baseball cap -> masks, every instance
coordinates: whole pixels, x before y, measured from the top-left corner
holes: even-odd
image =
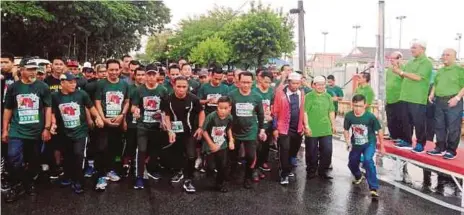
[[[35,69],[33,68],[37,69],[38,67],[38,66],[37,62],[30,58],[25,58],[27,59],[22,59],[20,64],[22,68],[23,67],[27,69]]]
[[[69,81],[78,79],[77,77],[70,72],[67,72],[65,73],[60,76],[60,80],[64,80]]]
[[[158,71],[158,69],[156,65],[152,64],[148,64],[145,68],[146,69],[146,73],[154,73],[152,72],[157,73]]]
[[[79,65],[77,61],[75,60],[71,60],[67,62],[67,67],[78,67]]]
[[[292,80],[299,81],[301,80],[301,74],[294,72],[293,72],[289,74],[288,80]]]
[[[37,68],[37,73],[40,73],[45,74],[45,70],[43,66],[41,66]]]
[[[202,71],[198,72],[198,75],[199,77],[204,76],[208,76],[208,71],[200,70]]]
[[[90,62],[86,62],[83,64],[83,68],[92,68],[91,63]]]

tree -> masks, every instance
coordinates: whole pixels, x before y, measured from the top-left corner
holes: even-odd
[[[221,65],[225,63],[229,60],[230,56],[230,49],[229,45],[223,40],[217,36],[213,36],[200,43],[195,47],[191,51],[189,58],[190,60],[203,66],[209,67],[213,65]]]
[[[139,55],[138,58],[142,61],[147,63],[151,63],[155,61],[161,62],[165,62],[168,58],[168,39],[172,37],[173,36],[173,32],[171,30],[167,30],[160,33],[157,33],[149,37],[146,45],[144,54]]]
[[[286,17],[280,12],[273,11],[269,6],[265,7],[260,4],[255,7],[253,3],[250,12],[242,15],[237,19],[227,25],[226,29],[223,33],[223,37],[232,45],[232,56],[235,56],[234,63],[248,69],[251,66],[261,66],[265,64],[269,58],[274,58],[279,57],[283,54],[292,52],[296,46],[292,40],[293,36],[293,24],[286,14]]]
[[[95,60],[110,57],[118,57],[134,49],[140,48],[140,36],[159,32],[170,19],[169,10],[162,2],[156,1],[55,1],[47,2],[43,1],[13,2],[1,1],[2,29],[2,49],[18,55],[63,56],[70,56],[74,53],[79,60],[84,60],[86,55],[86,43],[88,51],[87,58]]]

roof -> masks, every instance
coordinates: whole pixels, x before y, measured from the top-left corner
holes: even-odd
[[[342,55],[338,53],[316,53],[314,54],[309,56],[309,60],[307,61],[306,66],[312,68],[330,68],[334,66],[336,62],[342,58]]]
[[[346,56],[341,59],[341,61],[346,62],[372,62],[375,60],[376,54],[376,47],[356,47]],[[385,54],[386,56],[390,53],[397,51],[401,52],[403,55],[403,59],[406,60],[413,58],[409,49],[386,48],[385,50]]]

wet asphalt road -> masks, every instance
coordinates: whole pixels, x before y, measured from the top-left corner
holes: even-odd
[[[254,186],[253,190],[245,190],[239,181],[229,184],[229,192],[224,194],[212,191],[213,181],[202,174],[197,173],[195,183],[197,190],[197,194],[187,194],[181,191],[181,184],[169,185],[167,177],[157,182],[150,180],[144,190],[132,190],[132,180],[126,179],[117,183],[110,183],[104,193],[98,193],[89,189],[92,181],[88,180],[86,193],[77,196],[69,188],[61,188],[57,185],[43,184],[39,186],[39,195],[35,197],[25,196],[17,202],[10,204],[1,203],[1,213],[6,215],[33,214],[61,214],[70,215],[74,214],[99,215],[126,214],[167,214],[171,215],[180,214],[236,214],[240,215],[255,214],[269,215],[274,214],[297,214],[301,215],[316,214],[405,214],[410,215],[441,214],[452,215],[460,213],[437,205],[385,183],[381,182],[380,194],[382,198],[377,202],[370,199],[366,182],[357,187],[351,184],[351,174],[346,166],[347,160],[347,154],[340,141],[334,141],[334,149],[332,181],[324,181],[318,178],[307,181],[305,177],[304,160],[304,149],[300,150],[299,159],[299,165],[296,170],[296,177],[292,178],[289,186],[283,187],[277,183],[278,178],[276,168],[275,153],[270,153],[274,168],[268,177]],[[460,202],[459,195],[453,188],[452,183],[444,183],[443,193],[436,192],[438,196],[452,203]],[[405,183],[417,188],[423,183],[422,170],[411,166]],[[388,161],[384,161],[384,165],[388,167]],[[431,188],[435,180],[433,175]],[[388,174],[387,169],[381,174]]]

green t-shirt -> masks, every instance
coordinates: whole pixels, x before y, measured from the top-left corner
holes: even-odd
[[[305,95],[305,102],[304,106],[305,112],[308,117],[308,122],[309,126],[312,131],[312,137],[319,137],[332,135],[332,129],[331,122],[329,114],[335,111],[333,101],[331,95],[325,92],[320,94],[315,91],[313,91]]]
[[[435,86],[435,95],[439,97],[449,96],[453,96],[459,93],[459,92],[463,87],[464,89],[464,68],[461,67],[455,64],[450,66],[441,68],[437,73],[434,86]]]
[[[136,128],[137,126],[137,122],[135,118],[133,118],[133,114],[129,112],[126,116],[126,120],[128,128]],[[138,86],[134,83],[129,85],[129,94],[128,94],[130,99],[129,104],[129,110],[130,110],[132,105],[134,93],[137,91]]]
[[[197,95],[198,91],[198,89],[199,89],[201,85],[200,82],[192,78],[191,77],[188,81],[189,87],[189,91],[194,94]]]
[[[277,88],[281,82],[281,79],[274,79],[272,83],[271,82],[271,86],[274,88]]]
[[[391,68],[388,68],[386,72],[386,102],[387,104],[391,104],[399,102],[402,84],[403,78],[397,74],[393,72]]]
[[[159,129],[161,124],[162,118],[161,107],[160,109],[161,100],[166,98],[168,95],[166,88],[164,86],[160,85],[153,89],[149,89],[145,86],[147,85],[143,85],[138,87],[132,95],[131,99],[133,105],[140,108],[140,117],[137,123],[137,128],[151,130],[155,129]]]
[[[170,82],[165,82],[163,86],[165,87],[168,93],[169,94],[175,93],[174,92],[174,91],[173,87]]]
[[[265,93],[260,90],[259,88],[255,88],[254,91],[260,95],[261,95],[262,99],[262,103],[264,112],[265,120],[264,127],[265,129],[269,129],[272,124],[272,120],[269,121],[266,121],[266,118],[270,118],[272,119],[271,114],[271,108],[274,102],[274,90],[273,88],[269,88]]]
[[[89,96],[85,91],[81,90],[77,90],[70,94],[65,95],[61,91],[52,93],[52,112],[54,113],[57,123],[57,128],[58,134],[66,136],[74,140],[78,140],[84,138],[88,136],[88,124],[87,126],[85,107],[90,108],[94,106]]]
[[[212,98],[218,99],[222,96],[227,96],[229,91],[229,87],[226,85],[221,83],[219,86],[215,87],[210,84],[212,83],[207,83],[202,85],[198,91],[198,97],[202,100],[208,100]],[[217,109],[217,104],[208,103],[206,104],[205,105],[205,113],[207,116],[210,112],[211,113]]]
[[[245,96],[242,95],[238,89],[233,91],[228,94],[232,101],[232,107],[233,125],[232,129],[234,136],[237,140],[250,141],[256,140],[258,135],[258,128],[262,129],[264,127],[263,123],[264,119],[264,114],[262,102],[262,98],[257,92],[251,91],[249,95]]]
[[[232,126],[232,117],[233,116],[229,115],[224,119],[220,119],[216,111],[212,112],[213,113],[208,114],[204,122],[203,127],[204,132],[206,130],[214,144],[216,144],[220,146],[220,150],[226,149],[228,146],[228,138],[227,132]],[[204,140],[202,144],[202,151],[203,153],[210,154],[211,152],[210,148],[206,141]]]
[[[13,111],[9,131],[9,138],[36,139],[40,139],[44,126],[44,107],[51,107],[51,97],[49,88],[43,81],[35,81],[30,84],[25,84],[21,81],[17,81],[10,85],[7,90],[5,97],[5,108]]]
[[[372,111],[372,109],[371,107],[373,103],[374,97],[375,97],[374,92],[372,88],[368,83],[367,85],[363,86],[358,86],[355,91],[355,95],[362,95],[366,98],[366,102],[368,105],[367,111]]]
[[[424,55],[423,55],[409,61],[405,66],[404,72],[411,73],[415,74],[421,77],[421,81],[416,81],[405,78],[403,79],[400,96],[399,100],[411,103],[419,104],[423,104],[423,105],[427,104],[431,73],[432,73],[433,66],[429,59]]]
[[[101,102],[103,112],[106,118],[112,118],[116,117],[122,113],[123,108],[124,100],[128,99],[129,92],[129,88],[127,83],[123,80],[119,79],[117,83],[111,83],[106,79],[102,79],[104,80],[99,81],[97,85],[96,95],[95,96],[96,100],[100,100]]]
[[[344,129],[348,132],[350,128],[352,132],[351,138],[351,142],[354,146],[359,145],[363,145],[367,143],[372,144],[376,144],[377,141],[375,132],[376,132],[382,128],[377,118],[371,113],[366,111],[363,115],[359,117],[355,116],[354,112],[350,110],[345,116],[344,125]]]
[[[334,85],[335,86],[331,86],[327,85],[326,88],[327,92],[333,97],[337,97],[342,98],[344,97],[343,89],[338,86]],[[338,111],[338,101],[334,101],[333,103],[334,103],[335,112],[337,113]]]

